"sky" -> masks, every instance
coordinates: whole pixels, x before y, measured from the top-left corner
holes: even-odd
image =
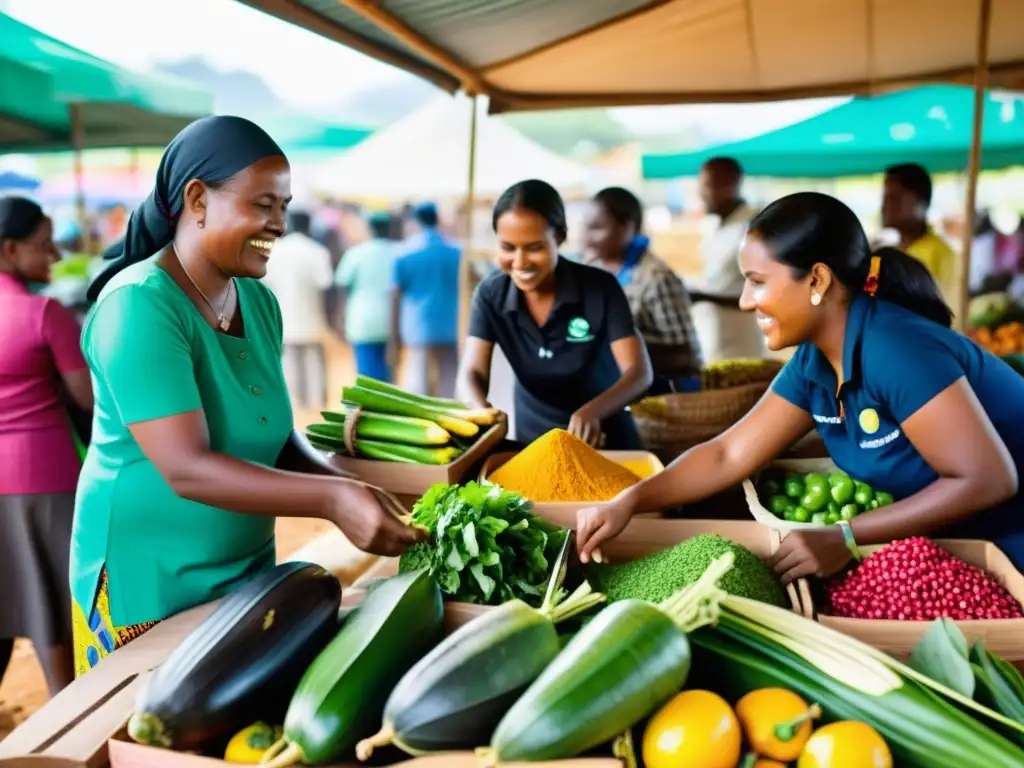
[[[0,0],[0,10],[58,39],[114,63],[137,71],[147,71],[157,64],[201,55],[210,65],[223,70],[245,70],[260,76],[278,96],[299,108],[321,112],[356,92],[413,76],[340,45],[255,10],[233,0],[17,0]],[[697,123],[719,134],[740,138],[804,119],[836,103],[835,99],[760,105],[722,105],[618,109],[613,112],[631,131],[662,134]]]

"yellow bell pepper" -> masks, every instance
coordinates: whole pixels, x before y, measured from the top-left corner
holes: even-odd
[[[709,691],[692,690],[680,693],[663,706],[648,723],[643,736],[642,755],[646,768],[735,768],[740,759],[742,735],[739,723],[732,709],[724,699]]]
[[[812,719],[820,716],[820,708],[808,705],[802,698],[793,692],[782,688],[765,688],[750,692],[736,703],[736,713],[752,750],[760,756],[787,763],[798,758],[812,732]]]
[[[273,727],[263,722],[257,722],[247,727],[233,736],[226,747],[224,758],[227,763],[254,765],[260,763],[264,755],[282,735],[282,727]]]
[[[868,724],[857,721],[840,721],[822,727],[812,734],[798,760],[797,768],[892,768],[893,762],[891,753],[883,737]]]

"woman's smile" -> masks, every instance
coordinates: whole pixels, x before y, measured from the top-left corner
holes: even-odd
[[[248,241],[248,245],[265,258],[269,256],[276,242],[276,238],[272,239],[267,239],[253,238]]]

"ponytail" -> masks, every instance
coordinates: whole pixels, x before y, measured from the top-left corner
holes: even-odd
[[[896,248],[884,247],[873,252],[871,260],[877,266],[870,270],[865,282],[865,290],[877,298],[897,305],[948,328],[952,325],[953,313],[943,298],[937,282],[924,264],[916,258]]]
[[[853,295],[862,291],[878,299],[895,304],[946,327],[951,327],[953,314],[943,299],[937,283],[921,261],[897,249],[886,247],[872,252],[862,225],[851,209],[836,198],[817,192],[800,192],[783,197],[769,205],[752,219],[748,231],[762,239],[769,247],[776,259],[790,267],[798,278],[804,278],[817,263],[824,264]]]

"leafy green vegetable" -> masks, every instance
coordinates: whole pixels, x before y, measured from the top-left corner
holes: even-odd
[[[981,639],[975,642],[970,654],[972,671],[977,681],[977,701],[1020,723],[1024,723],[1024,681],[1015,668],[1004,660],[988,651]]]
[[[400,572],[407,572],[429,566],[447,599],[484,604],[498,604],[517,597],[533,606],[539,606],[545,593],[552,567],[568,531],[533,515],[531,503],[520,495],[494,486],[484,486],[472,482],[462,486],[440,484],[433,486],[412,509],[412,522],[430,529],[431,540],[408,551],[400,560]]]
[[[908,661],[910,667],[920,673],[969,698],[974,697],[975,687],[975,675],[968,657],[968,642],[959,628],[950,618],[941,618],[934,621],[928,631],[914,648]]]

